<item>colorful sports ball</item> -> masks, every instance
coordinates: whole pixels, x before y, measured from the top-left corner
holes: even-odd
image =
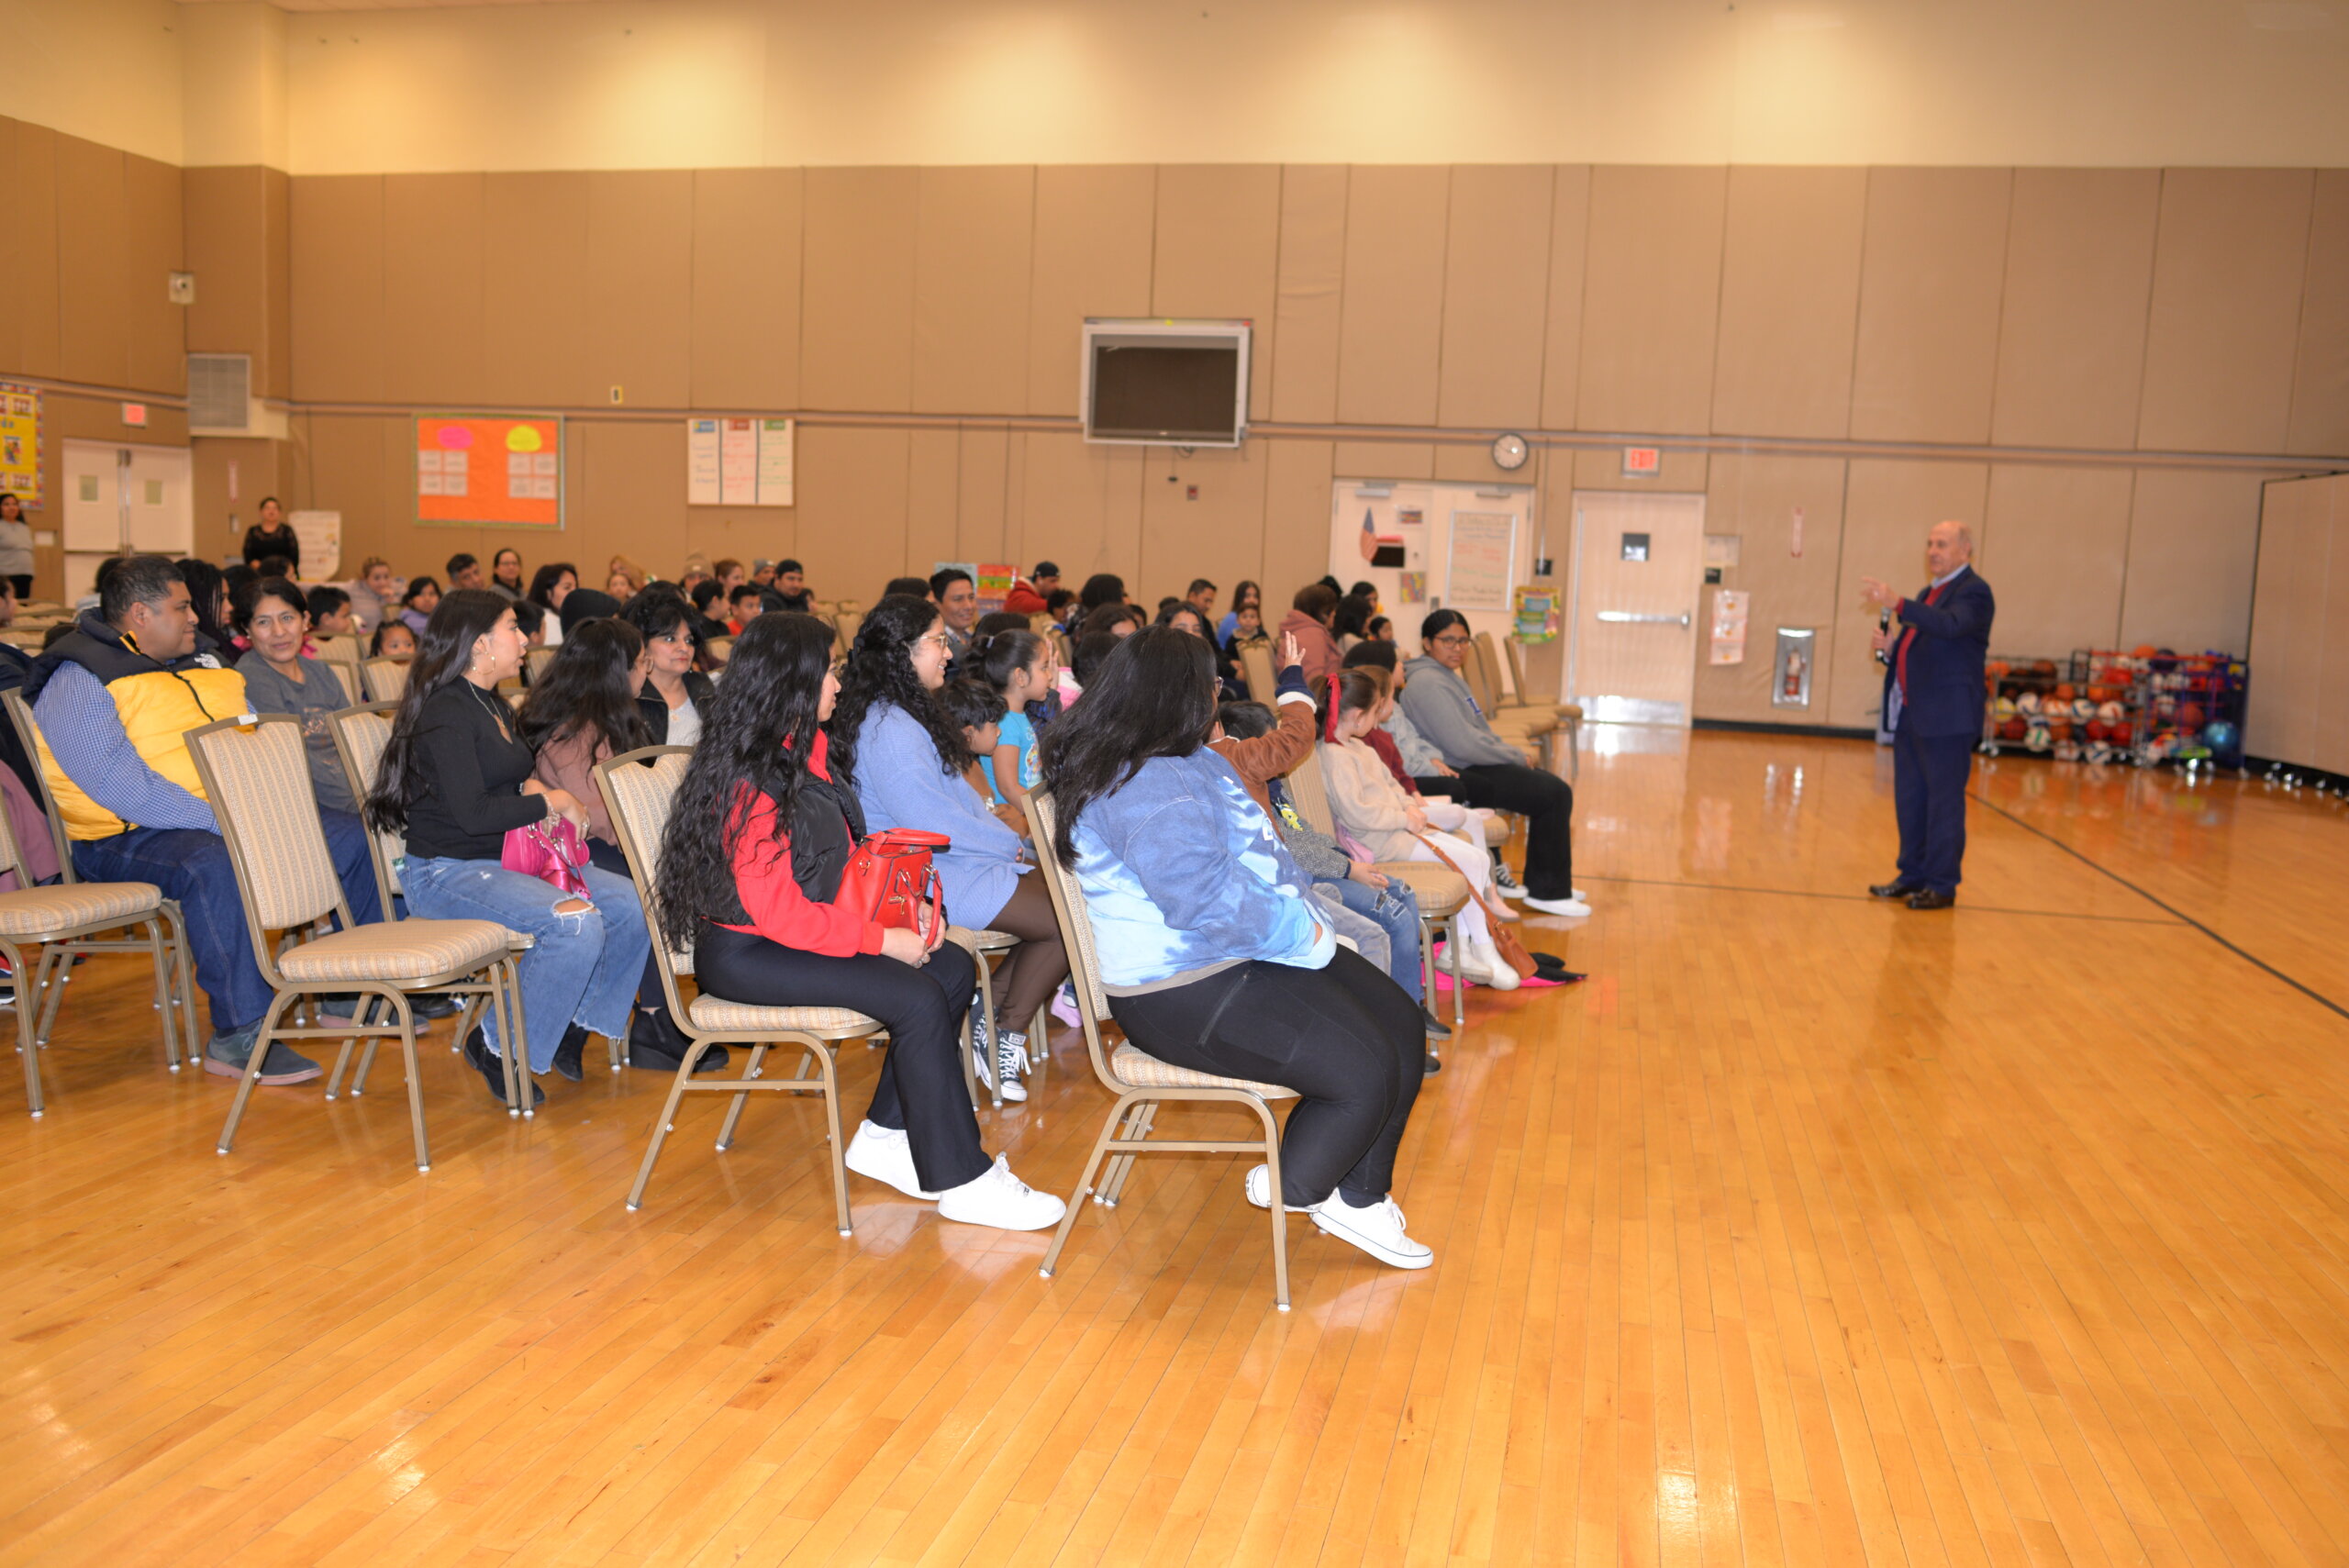
[[[2118,722],[2125,717],[2125,709],[2121,702],[2109,700],[2099,705],[2096,716],[2109,724]]]
[[[2240,745],[2240,735],[2235,724],[2224,719],[2215,719],[2210,722],[2203,732],[2203,742],[2215,753],[2224,754],[2232,752]]]
[[[2016,717],[2018,710],[2016,701],[2010,697],[2000,695],[1992,702],[1992,713],[1995,719],[2002,723]]]
[[[2181,706],[2177,711],[2178,723],[2182,730],[2189,732],[2201,728],[2205,717],[2204,710],[2199,704],[2189,701]]]
[[[2051,718],[2046,727],[2054,740],[2060,742],[2072,739],[2074,726],[2068,718]]]
[[[2024,740],[2030,727],[2025,720],[2018,717],[2005,719],[1998,725],[1998,733],[2002,740],[2012,741]]]
[[[2025,716],[2037,716],[2042,710],[2042,701],[2038,693],[2026,691],[2016,697],[2015,702],[2018,712]]]
[[[2025,740],[2026,749],[2034,753],[2043,753],[2051,749],[2053,739],[2047,726],[2032,726],[2028,730]]]
[[[2004,677],[2010,673],[2010,665],[2008,661],[1991,660],[1986,665],[1986,673],[1990,678]]]
[[[2132,743],[2133,733],[2132,726],[2125,721],[2112,723],[2108,728],[2108,739],[2113,746],[2125,748]]]
[[[2110,731],[2109,726],[2099,718],[2088,721],[2084,727],[2084,733],[2092,742],[2102,742],[2108,738]]]
[[[2076,696],[2075,687],[2069,683],[2061,683],[2054,687],[2054,695],[2059,700],[2068,703]]]
[[[2076,721],[2083,723],[2096,717],[2099,705],[2088,697],[2081,696],[2074,699],[2071,705],[2071,716]]]

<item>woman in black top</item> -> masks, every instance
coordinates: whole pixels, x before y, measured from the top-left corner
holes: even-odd
[[[276,497],[263,498],[260,506],[260,522],[249,529],[244,537],[241,558],[245,564],[258,571],[262,562],[273,557],[284,557],[293,568],[292,575],[298,578],[300,566],[300,547],[298,539],[284,518],[283,510]]]
[[[583,868],[589,898],[564,896],[544,881],[502,868],[505,836],[512,829],[563,817],[585,833],[590,822],[580,800],[533,777],[534,754],[517,734],[515,716],[495,687],[520,669],[524,645],[509,604],[488,590],[456,590],[443,597],[425,628],[366,814],[372,826],[407,837],[402,882],[409,910],[424,917],[488,919],[537,938],[518,964],[528,1062],[534,1073],[551,1067],[576,1082],[586,1032],[625,1039],[632,1023],[632,1003],[650,949],[650,935],[632,883],[592,864]],[[495,1035],[477,1027],[463,1045],[466,1056],[501,1101],[506,1097],[503,1064]]]

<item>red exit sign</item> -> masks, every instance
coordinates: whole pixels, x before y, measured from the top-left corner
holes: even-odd
[[[1661,473],[1661,450],[1653,447],[1628,447],[1623,450],[1622,473],[1625,477],[1655,477]]]

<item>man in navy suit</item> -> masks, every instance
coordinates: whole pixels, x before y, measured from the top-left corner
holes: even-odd
[[[1877,898],[1905,898],[1910,909],[1939,909],[1954,906],[1965,843],[1965,791],[1974,751],[1982,735],[1987,652],[1996,604],[1990,588],[1971,567],[1972,536],[1964,521],[1936,523],[1928,533],[1926,557],[1931,584],[1918,597],[1902,597],[1879,580],[1862,578],[1867,603],[1892,613],[1894,625],[1873,635],[1870,646],[1887,661],[1884,689],[1886,725],[1894,737],[1896,806],[1901,847],[1895,880],[1869,888]]]

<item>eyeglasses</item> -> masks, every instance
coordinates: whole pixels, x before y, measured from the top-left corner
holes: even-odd
[[[1431,640],[1432,645],[1442,647],[1455,647],[1464,646],[1472,639],[1466,635],[1458,633],[1441,634]]]
[[[952,646],[950,639],[943,632],[925,635],[916,640],[919,643],[929,643],[951,651]]]

